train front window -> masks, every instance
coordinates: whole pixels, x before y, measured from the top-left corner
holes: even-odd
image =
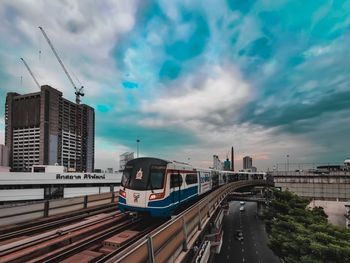
[[[130,166],[125,166],[125,168],[123,172],[122,181],[121,179],[121,184],[123,187],[127,187],[130,179],[133,168],[133,166],[129,165]]]
[[[148,189],[151,190],[158,189],[162,189],[163,187],[166,166],[160,165],[152,165],[150,169],[150,173]]]
[[[134,190],[149,190],[162,189],[163,187],[166,167],[166,163],[160,160],[148,158],[142,158],[130,161],[129,162],[124,169],[122,181],[122,186]]]

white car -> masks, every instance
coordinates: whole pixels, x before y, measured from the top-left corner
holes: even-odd
[[[235,238],[239,241],[245,240],[244,239],[242,230],[236,230],[236,233]]]
[[[244,201],[240,201],[240,205],[245,205],[245,202]]]
[[[245,210],[245,209],[242,205],[240,208],[240,212],[246,211]]]

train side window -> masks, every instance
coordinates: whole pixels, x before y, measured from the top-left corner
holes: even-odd
[[[183,180],[181,175],[179,174],[171,174],[170,179],[170,188],[174,188],[179,187],[182,185]]]
[[[187,185],[199,183],[198,182],[197,174],[188,174],[187,173],[186,178],[185,180]]]

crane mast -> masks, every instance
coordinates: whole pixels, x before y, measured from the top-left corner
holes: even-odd
[[[39,88],[40,89],[41,87],[39,83],[35,77],[33,73],[30,68],[26,62],[23,58],[20,58],[23,63],[27,69],[34,81]]]
[[[72,79],[69,73],[63,63],[53,45],[43,28],[40,25],[39,28],[41,31],[44,37],[45,38],[54,54],[62,68],[72,85],[75,90],[76,100],[76,104],[80,105],[80,96],[84,96],[83,89],[84,87],[82,86],[78,89]]]

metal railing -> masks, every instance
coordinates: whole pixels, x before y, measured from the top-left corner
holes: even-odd
[[[241,181],[230,183],[217,189],[183,212],[182,213],[150,233],[147,237],[143,238],[109,260],[106,262],[131,262],[135,263],[148,262],[163,262],[179,260],[186,255],[186,251],[194,244],[196,237],[206,226],[210,219],[227,195],[231,192],[239,188],[256,185],[266,185],[266,180],[254,180],[252,181]]]
[[[18,206],[8,207],[4,208],[0,208],[0,226],[3,226],[11,224],[15,224],[28,221],[59,214],[71,212],[86,208],[89,208],[101,205],[110,203],[117,202],[117,193],[113,192],[108,192],[110,193],[97,194],[58,200],[51,200],[41,201],[36,203]]]

